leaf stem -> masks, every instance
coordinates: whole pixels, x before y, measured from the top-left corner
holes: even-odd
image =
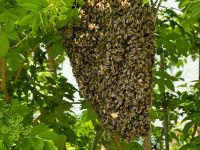
[[[19,46],[22,42],[28,38],[32,32],[31,32],[25,36],[21,41],[11,47],[11,48],[15,48]]]

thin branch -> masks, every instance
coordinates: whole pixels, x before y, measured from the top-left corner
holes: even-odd
[[[156,4],[157,6],[158,0],[156,0],[153,5],[155,8]]]
[[[22,40],[15,45],[14,45],[10,48],[15,48],[19,46],[23,41],[27,39],[32,32],[31,32],[25,36]]]
[[[96,133],[91,146],[91,150],[96,150],[97,148],[98,142],[103,132],[103,131],[99,126],[98,129],[97,128]]]
[[[192,139],[195,137],[197,129],[198,126],[195,124],[193,129],[194,129],[192,133]]]
[[[154,15],[154,16],[156,20],[158,16],[158,12],[162,3],[163,0],[160,0],[158,3],[157,7],[155,8]]]
[[[154,3],[153,0],[150,0],[151,7],[153,8]]]
[[[24,60],[25,61],[21,62],[20,66],[17,72],[14,83],[15,85],[17,82],[19,77],[23,67],[24,67],[24,65],[26,61]],[[36,48],[33,48],[32,51],[28,52],[28,55],[27,53],[26,58],[28,58],[31,53],[35,51]],[[36,47],[37,47],[37,46],[36,45]]]
[[[10,96],[7,88],[6,79],[6,72],[7,64],[5,58],[0,58],[1,72],[1,88],[5,97],[6,103],[11,103],[11,96]]]

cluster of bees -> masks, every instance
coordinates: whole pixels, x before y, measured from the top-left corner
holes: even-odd
[[[116,135],[128,141],[132,140],[135,137],[148,135],[150,127],[149,118],[149,110],[151,106],[152,80],[152,69],[154,62],[154,19],[149,6],[142,6],[142,0],[88,0],[80,12],[80,20],[74,25],[69,25],[64,29],[63,38],[63,42],[69,56],[73,70],[75,76],[79,85],[81,93],[92,105],[100,120],[103,127],[113,135]]]

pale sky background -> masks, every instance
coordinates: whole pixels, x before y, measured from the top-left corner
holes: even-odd
[[[198,60],[194,61],[190,58],[187,59],[188,63],[182,68],[181,68],[183,71],[182,77],[186,80],[184,81],[190,85],[193,83],[190,81],[198,80],[198,73],[199,67]],[[64,76],[68,79],[68,83],[69,82],[72,84],[77,88],[78,88],[78,84],[77,84],[76,80],[73,75],[71,66],[69,60],[69,58],[66,58],[65,62],[63,64],[62,68],[63,68],[62,72]],[[165,7],[178,9],[178,3],[173,0],[168,0],[167,2],[163,2],[162,6],[166,6]],[[73,111],[78,115],[82,114],[81,113],[80,109],[80,105],[75,104],[74,107]],[[80,98],[77,92],[75,95],[75,99],[78,101]],[[161,125],[161,126],[163,125],[159,123]]]

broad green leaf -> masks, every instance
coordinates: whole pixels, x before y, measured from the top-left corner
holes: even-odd
[[[162,78],[166,78],[167,80],[167,78],[172,80],[176,80],[176,78],[170,75],[165,71],[156,71],[155,70],[154,75],[159,77]]]
[[[21,102],[14,101],[13,102],[10,109],[10,113],[14,115],[14,114],[18,114],[23,116],[27,114],[28,112],[28,108],[20,103]]]
[[[0,150],[6,150],[6,149],[2,141],[0,141]]]
[[[55,145],[58,149],[59,150],[63,150],[66,145],[66,137],[63,135],[58,135],[56,139],[54,140],[53,141]]]
[[[32,26],[31,24],[32,28],[33,35],[36,35],[38,30],[40,26],[41,21],[40,16],[39,14],[36,14],[33,19],[32,22]]]
[[[34,19],[37,14],[38,13],[33,12],[33,13],[28,14],[23,17],[23,18],[19,20],[19,25],[25,26],[24,25],[32,24],[32,23]]]
[[[165,80],[163,80],[163,82],[167,88],[171,90],[171,91],[175,91],[175,88],[173,82],[169,79]]]
[[[4,57],[7,53],[9,49],[10,46],[9,41],[6,36],[3,32],[0,32],[0,57]]]
[[[155,82],[155,84],[157,84],[159,88],[160,93],[164,93],[165,92],[165,88],[164,83],[162,79],[157,79]]]
[[[20,145],[20,150],[31,150],[32,146],[31,138],[25,138]]]
[[[185,145],[180,148],[179,150],[199,150],[199,146],[196,146],[198,145],[191,143],[189,143]]]
[[[48,27],[48,21],[47,17],[44,13],[40,13],[40,18],[42,25],[42,26],[44,29],[46,31]]]
[[[57,134],[55,132],[48,130],[45,131],[40,133],[39,132],[38,136],[44,139],[51,140],[55,140],[57,138]]]
[[[58,150],[55,145],[54,145],[52,141],[46,141],[44,146],[43,150]]]
[[[63,45],[62,47],[62,42],[63,41],[59,40],[57,41],[56,41],[53,45],[51,49],[54,59],[59,55],[63,53],[62,52],[64,51]]]
[[[35,150],[43,150],[44,145],[44,141],[41,139],[37,138],[33,138],[32,140],[31,138],[32,145],[34,149]]]
[[[12,32],[7,33],[7,38],[11,40],[16,41],[20,40],[18,33],[16,31],[12,31]]]
[[[33,128],[32,129],[30,134],[31,136],[35,136],[42,132],[46,131],[47,129],[48,131],[48,125],[38,125]]]
[[[72,7],[75,1],[73,0],[64,0],[65,3],[67,7]]]
[[[32,3],[19,3],[18,5],[26,9],[30,10],[35,11],[39,10],[39,8],[36,4]]]
[[[8,53],[7,58],[6,57],[9,66],[13,71],[17,71],[18,70],[20,66],[23,61],[24,60],[25,60],[24,56],[22,54],[15,52],[10,52],[12,53]]]
[[[77,0],[77,3],[80,5],[84,5],[85,1],[84,3],[84,0]]]

